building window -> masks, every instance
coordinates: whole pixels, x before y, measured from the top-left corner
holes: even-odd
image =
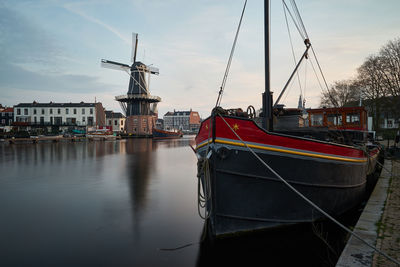
[[[4,119],[2,119],[2,124],[5,124],[6,122],[6,120]]]
[[[85,117],[82,117],[82,122],[85,122]]]
[[[392,120],[388,120],[387,123],[387,128],[393,128],[393,121]]]
[[[90,114],[93,114],[93,110],[94,109],[90,108]]]
[[[114,125],[117,125],[117,120],[115,120],[114,123]]]
[[[73,110],[73,114],[77,114],[77,111],[75,107]]]
[[[51,108],[50,110],[50,114],[53,114],[53,110]]]
[[[28,109],[25,108],[24,111],[24,115],[28,115]]]
[[[112,123],[110,119],[108,125],[112,125]]]
[[[34,123],[38,122],[37,121],[37,117],[35,115],[34,119]]]
[[[17,115],[21,115],[21,110],[19,109],[17,109]]]
[[[37,110],[35,108],[33,111],[33,114],[37,114]]]
[[[86,109],[82,108],[82,114],[85,114],[85,110]]]
[[[121,120],[121,126],[123,126],[123,120]]]
[[[60,114],[61,114],[61,109],[57,109],[57,113]]]
[[[43,109],[41,109],[41,114],[45,114],[45,110]]]
[[[67,115],[68,113],[69,115],[69,109],[67,107],[65,111]]]

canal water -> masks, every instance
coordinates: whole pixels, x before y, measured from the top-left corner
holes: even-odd
[[[175,140],[160,141],[148,139],[138,139],[98,142],[20,144],[0,144],[0,266],[209,266],[216,262],[228,264],[242,263],[249,266],[285,266],[290,265],[333,266],[343,246],[344,233],[332,225],[326,224],[305,225],[281,232],[266,232],[251,236],[217,240],[207,237],[206,228],[197,211],[197,159],[189,145],[194,143],[193,136]]]

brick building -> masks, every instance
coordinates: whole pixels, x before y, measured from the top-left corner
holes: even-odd
[[[7,132],[11,130],[13,121],[14,121],[14,113],[13,108],[1,108],[0,113],[0,131]]]

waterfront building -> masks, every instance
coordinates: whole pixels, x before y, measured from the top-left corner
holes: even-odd
[[[102,127],[105,126],[105,114],[103,106],[100,102],[94,103],[87,103],[83,102],[77,103],[56,103],[52,102],[48,103],[39,103],[35,101],[31,103],[21,103],[14,106],[14,120],[13,125],[21,129],[28,130],[38,128],[53,127],[51,131],[61,131],[63,132],[70,128]]]
[[[106,127],[114,132],[124,132],[125,130],[125,126],[126,118],[122,113],[118,112],[109,111],[105,111],[106,117]]]
[[[365,107],[368,113],[368,131],[377,131],[389,129],[398,129],[400,126],[400,113],[399,108],[400,100],[400,96],[392,97],[394,96],[389,96],[373,100],[368,99],[362,100],[362,102],[357,101],[353,101],[346,104],[346,106],[350,107],[359,106],[360,104]]]
[[[14,118],[14,112],[12,107],[8,108],[4,107],[1,107],[0,114],[0,132],[8,132],[12,129],[12,125]]]
[[[196,111],[192,111],[192,109],[188,110],[190,111],[178,111],[174,110],[173,112],[168,112],[163,116],[164,122],[164,130],[180,130],[184,132],[197,132],[200,126],[201,119],[199,113]]]

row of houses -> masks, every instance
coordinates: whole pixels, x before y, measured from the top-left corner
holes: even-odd
[[[101,102],[91,103],[80,102],[78,103],[56,103],[52,102],[46,103],[39,103],[35,101],[31,103],[22,103],[9,107],[0,107],[0,131],[7,132],[12,129],[21,130],[34,131],[40,129],[50,132],[60,132],[64,133],[75,129],[87,131],[88,128],[107,128],[112,131],[119,132],[124,130],[124,122],[125,118],[120,112],[105,111]]]
[[[121,112],[106,111],[101,102],[91,103],[80,102],[78,103],[56,103],[52,102],[46,103],[39,103],[35,101],[31,103],[22,103],[9,107],[2,107],[0,104],[0,131],[9,131],[14,128],[18,130],[26,130],[31,131],[37,129],[45,129],[50,132],[67,132],[73,129],[83,129],[87,131],[87,128],[107,128],[115,132],[127,132],[126,118]],[[157,126],[162,129],[169,130],[179,130],[191,132],[198,131],[200,124],[200,117],[198,112],[192,111],[175,111],[173,112],[167,112],[162,119],[157,121]]]

